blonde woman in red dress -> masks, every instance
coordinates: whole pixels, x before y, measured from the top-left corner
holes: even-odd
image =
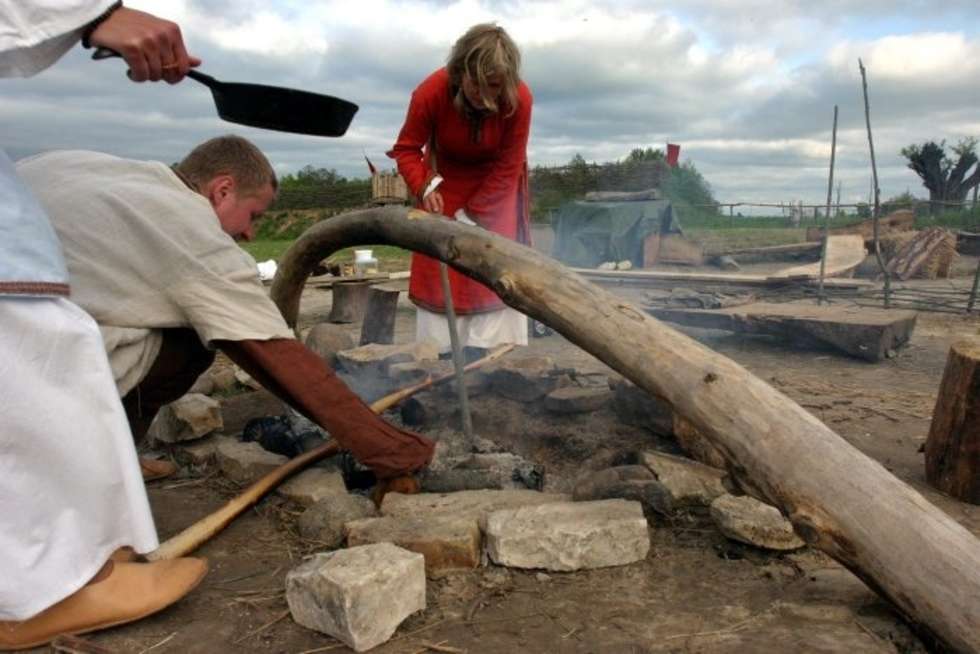
[[[469,29],[454,45],[446,66],[429,75],[413,92],[404,125],[389,156],[397,160],[398,169],[422,209],[468,224],[472,224],[523,243],[530,243],[526,148],[529,134],[532,105],[531,89],[519,78],[520,52],[504,29],[492,24],[480,24]],[[527,344],[527,317],[504,304],[492,290],[450,269],[449,273],[461,344],[471,359],[484,349],[505,343]],[[434,340],[445,354],[450,346],[438,261],[422,255],[413,254],[409,295],[417,307],[417,341]]]

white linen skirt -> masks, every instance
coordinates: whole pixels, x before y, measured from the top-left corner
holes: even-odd
[[[464,315],[457,315],[457,326],[461,347],[470,347],[491,348],[505,344],[528,345],[528,324],[526,316],[512,308],[506,307],[500,310]],[[447,319],[445,313],[436,313],[417,307],[416,320],[416,341],[431,341],[437,344],[440,353],[450,352],[451,346]]]
[[[157,548],[158,541],[130,430],[114,383],[98,327],[90,316],[67,299],[1,296],[0,301],[0,581],[0,620],[25,620],[85,586],[118,547],[129,545],[142,554]]]

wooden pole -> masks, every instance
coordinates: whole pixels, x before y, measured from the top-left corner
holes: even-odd
[[[974,310],[978,293],[978,288],[980,288],[980,261],[978,261],[978,265],[975,272],[972,286],[968,301],[967,310],[968,313],[972,313]]]
[[[861,59],[859,59],[859,67],[862,79],[862,83],[866,121],[872,169],[874,198],[872,218],[873,228],[873,246],[876,259],[883,278],[884,294],[884,308],[890,308],[890,277],[883,261],[881,253],[879,237],[880,191],[878,180],[871,124],[866,71]]]
[[[401,207],[387,207],[347,213],[313,225],[284,254],[270,293],[290,325],[296,323],[301,293],[310,269],[328,253],[359,244],[393,244],[446,262],[455,269],[492,288],[506,304],[547,325],[653,395],[663,397],[721,453],[741,487],[779,507],[805,541],[839,561],[889,601],[919,630],[958,651],[980,651],[980,542],[973,534],[799,405],[738,364],[657,321],[640,308],[592,284],[545,255],[490,232]]]
[[[925,448],[925,465],[927,481],[939,490],[965,502],[980,504],[980,342],[956,342],[950,349]]]
[[[835,104],[832,133],[832,145],[829,172],[826,211],[824,222],[824,235],[821,253],[818,294],[817,302],[819,306],[826,300],[824,292],[824,283],[828,245],[829,239],[831,203],[833,189],[836,147],[836,141],[838,118],[838,106]]]
[[[389,286],[381,285],[371,286],[368,292],[359,344],[363,345],[371,343],[390,344],[394,343],[394,329],[397,312],[397,306],[400,290]]]

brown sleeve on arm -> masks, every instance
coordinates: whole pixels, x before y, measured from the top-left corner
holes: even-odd
[[[295,339],[274,339],[270,340],[218,341],[214,344],[269,390],[327,431],[361,463],[371,468],[379,478],[388,478],[406,474],[420,469],[430,461],[434,450],[434,443],[423,436],[400,429],[383,420],[342,382],[323,360]]]

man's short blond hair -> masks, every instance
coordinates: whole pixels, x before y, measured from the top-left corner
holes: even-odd
[[[227,174],[234,179],[242,195],[249,196],[257,194],[270,185],[274,191],[278,189],[278,181],[275,173],[267,158],[253,143],[242,137],[234,135],[226,135],[210,139],[196,147],[175,167],[186,180],[200,190],[217,176]]]

